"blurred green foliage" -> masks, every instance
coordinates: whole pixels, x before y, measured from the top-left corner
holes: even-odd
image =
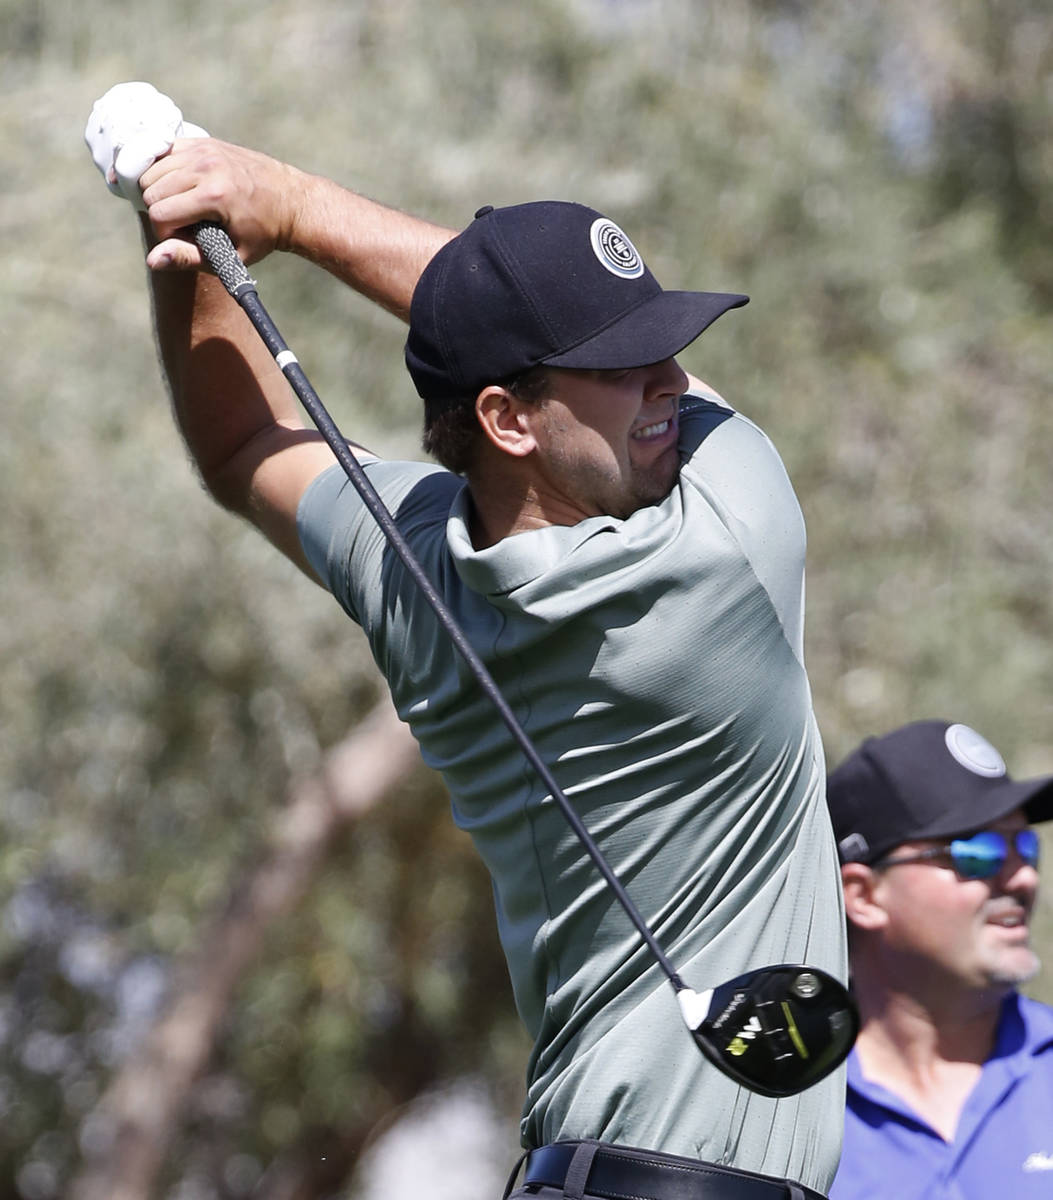
[[[5,335],[5,436],[0,445],[0,562],[5,618],[0,627],[0,1200],[59,1197],[91,1140],[93,1104],[166,993],[173,967],[255,855],[290,789],[369,707],[380,686],[360,637],[331,601],[203,496],[171,425],[153,353],[137,232],[127,208],[108,197],[80,141],[91,102],[116,81],[149,78],[205,127],[427,216],[461,226],[480,204],[559,196],[591,203],[621,220],[666,285],[749,291],[754,301],[692,346],[682,360],[775,437],[799,491],[810,532],[808,652],[816,704],[832,762],[863,736],[925,715],[967,720],[996,741],[1019,776],[1053,770],[1053,568],[1050,383],[1053,379],[1053,17],[1045,0],[876,0],[751,0],[724,6],[688,0],[531,0],[509,7],[420,0],[142,3],[0,0],[0,314]],[[525,1051],[496,956],[486,879],[446,816],[442,791],[425,776],[337,845],[305,904],[271,932],[264,958],[241,990],[157,1194],[234,1198],[275,1160],[346,1140],[348,1128],[383,1114],[394,1049],[384,1033],[412,1006],[419,1050],[439,1077],[484,1071],[508,1123],[509,1161]],[[342,427],[384,454],[416,454],[418,406],[401,364],[402,328],[302,262],[270,260],[255,269],[269,307]],[[1043,906],[1037,937],[1053,963],[1053,915]],[[1029,990],[1053,1000],[1051,973]],[[317,1181],[332,1195],[344,1176]]]

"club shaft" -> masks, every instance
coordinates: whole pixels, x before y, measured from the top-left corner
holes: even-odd
[[[355,489],[418,587],[480,686],[565,817],[577,837],[677,993],[686,987],[526,732],[475,649],[427,575],[383,501],[325,407],[258,296],[255,282],[239,259],[229,237],[217,224],[205,223],[197,227],[196,240],[202,253],[231,296],[239,303],[280,368],[307,413],[331,449]]]

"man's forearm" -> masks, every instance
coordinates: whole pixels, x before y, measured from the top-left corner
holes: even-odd
[[[199,272],[149,272],[158,347],[163,371],[169,386],[175,419],[204,481],[221,502],[240,509],[243,497],[222,494],[216,489],[229,464],[251,440],[276,423],[292,429],[303,425],[297,403],[282,373],[244,314],[215,277]],[[143,220],[144,238],[149,246],[154,240],[148,221]]]
[[[455,232],[380,204],[318,176],[305,176],[301,204],[293,220],[289,243],[281,247],[312,261],[400,318],[408,321],[411,296],[421,272],[437,251]]]
[[[256,151],[211,139],[179,139],[169,154],[159,159],[142,177],[143,196],[160,243],[149,259],[153,267],[199,265],[197,250],[181,236],[187,227],[207,218],[224,225],[244,262],[252,264],[276,249],[292,252],[318,265],[402,319],[407,319],[413,290],[423,268],[453,232],[368,199],[321,176],[310,174]]]

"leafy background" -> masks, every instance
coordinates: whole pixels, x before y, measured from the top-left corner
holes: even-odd
[[[773,435],[797,486],[809,525],[808,661],[828,755],[834,763],[862,737],[926,715],[967,721],[996,741],[1017,777],[1053,771],[1053,572],[1050,383],[1053,378],[1053,16],[1044,0],[740,0],[525,0],[513,6],[418,0],[264,2],[0,0],[0,316],[4,333],[5,436],[0,443],[0,664],[0,1200],[52,1200],[115,1168],[106,1090],[134,1061],[213,927],[272,848],[276,822],[381,693],[362,640],[330,600],[203,496],[171,425],[153,351],[139,239],[127,208],[107,196],[80,140],[91,103],[115,81],[148,78],[205,127],[406,208],[460,226],[480,204],[559,196],[594,204],[623,223],[666,285],[750,292],[754,301],[692,347],[682,360]],[[453,1085],[468,1079],[495,1121],[494,1163],[511,1165],[525,1051],[496,952],[486,879],[448,818],[441,788],[419,769],[362,818],[335,825],[299,899],[273,918],[216,1025],[206,1060],[164,1125],[149,1181],[109,1195],[197,1198],[359,1196],[368,1185],[360,1164],[418,1094],[450,1108]],[[271,259],[256,269],[266,303],[343,428],[385,454],[416,454],[419,412],[401,364],[402,328],[302,262]],[[1042,903],[1035,937],[1053,962],[1053,913]],[[485,1162],[474,1176],[480,1198],[499,1187]],[[1027,990],[1053,1001],[1053,968]]]

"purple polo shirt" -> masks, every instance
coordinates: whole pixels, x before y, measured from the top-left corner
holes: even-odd
[[[831,1200],[1031,1200],[1049,1200],[1053,1195],[1053,1009],[1014,992],[1004,1000],[994,1051],[964,1107],[953,1142],[948,1143],[897,1096],[863,1077],[855,1050],[848,1059],[848,1097],[844,1143],[840,1166],[830,1193]]]

